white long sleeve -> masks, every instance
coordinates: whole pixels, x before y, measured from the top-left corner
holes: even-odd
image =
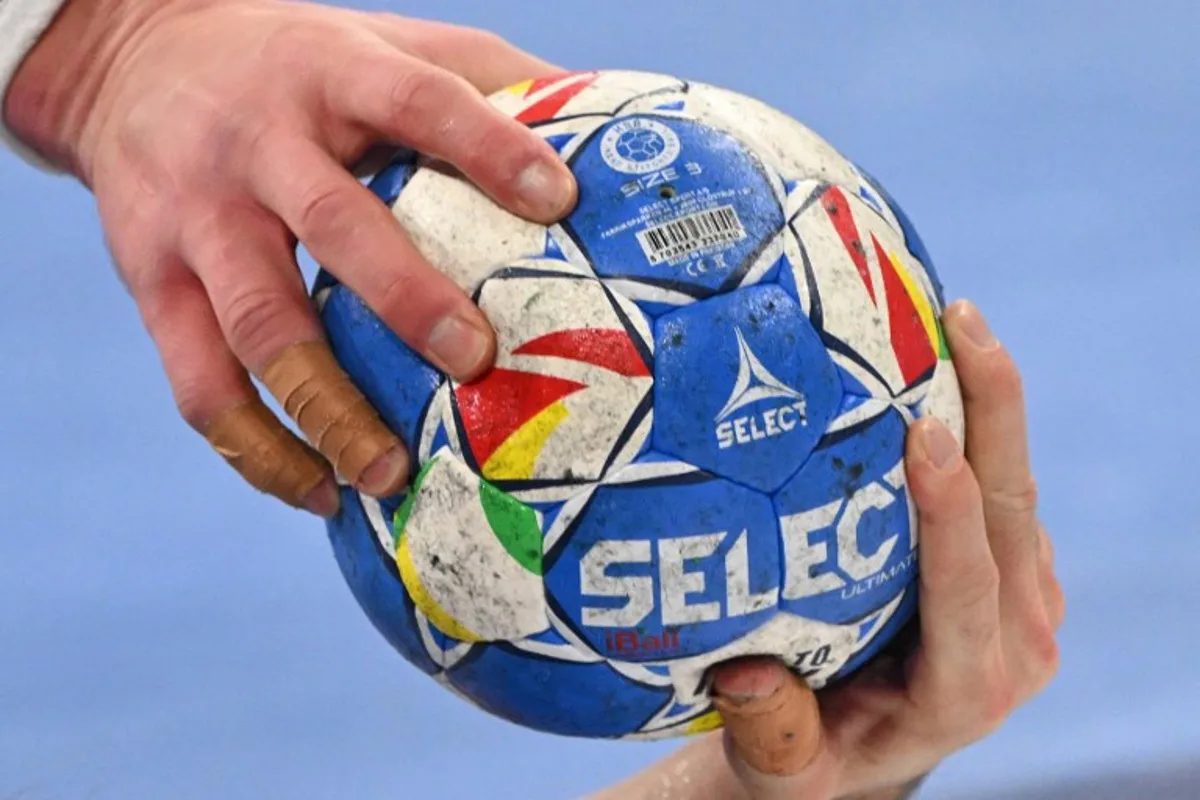
[[[0,102],[6,96],[8,88],[20,64],[53,20],[58,11],[67,0],[0,0]],[[50,171],[54,169],[18,140],[5,126],[0,114],[0,143],[31,164]]]

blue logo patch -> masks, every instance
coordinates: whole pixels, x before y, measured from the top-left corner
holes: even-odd
[[[781,571],[777,522],[768,497],[697,471],[684,474],[598,488],[567,532],[547,556],[546,584],[551,603],[592,648],[607,658],[629,661],[660,661],[701,654],[727,644],[757,628],[775,612]]]
[[[655,427],[653,447],[737,482],[768,493],[779,487],[801,466],[822,435],[843,398],[839,378],[819,338],[794,300],[777,286],[755,286],[697,303],[663,316],[656,323]]]
[[[895,410],[887,410],[879,417],[828,435],[801,470],[775,497],[784,543],[784,586],[779,607],[793,613],[831,623],[843,624],[882,606],[902,592],[917,576],[917,562],[903,462],[906,423]]]
[[[579,181],[580,195],[577,207],[564,224],[601,277],[630,280],[675,298],[675,305],[737,286],[771,239],[784,227],[783,210],[761,162],[731,136],[692,120],[645,115],[624,117],[602,127],[568,160]]]

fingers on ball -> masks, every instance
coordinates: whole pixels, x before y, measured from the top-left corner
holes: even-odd
[[[398,437],[387,428],[378,414],[341,368],[327,345],[322,341],[310,341],[293,345],[285,350],[264,369],[261,379],[315,447],[330,460],[338,474],[363,491],[378,496],[385,496],[399,491],[408,481],[409,461],[407,453]]]
[[[575,200],[575,185],[571,173],[552,148],[536,134],[495,108],[465,78],[391,48],[379,47],[349,57],[344,73],[329,88],[331,108],[382,136],[457,167],[470,180],[508,209],[532,220],[550,224],[568,213]]]
[[[253,486],[288,503],[328,517],[338,509],[336,488],[326,462],[290,432],[264,405],[255,390],[244,367],[228,347],[200,280],[181,265],[152,287],[141,286],[137,298],[147,326],[161,354],[180,414],[191,427],[203,434],[218,453]]]
[[[291,433],[259,399],[251,398],[226,409],[210,421],[199,426],[210,444],[250,485],[295,507],[306,508],[326,517],[337,511],[337,493],[324,459]]]
[[[275,213],[320,262],[361,298],[400,338],[456,380],[471,381],[486,369],[495,353],[494,334],[482,313],[451,280],[428,264],[405,234],[389,209],[309,140],[283,138],[266,148],[251,170],[251,181],[258,198]]]
[[[441,68],[462,76],[482,93],[486,95],[526,80],[544,77],[563,72],[563,68],[553,65],[518,48],[498,34],[488,30],[427,20],[418,20],[385,13],[370,14],[372,28],[380,37],[394,46]]]
[[[389,494],[400,489],[407,477],[408,461],[401,444],[339,366],[322,337],[320,326],[303,285],[283,226],[271,223],[267,214],[240,215],[227,208],[206,217],[211,223],[190,229],[183,241],[184,251],[202,281],[225,338],[235,355],[268,389],[312,444],[344,478],[368,493]],[[264,432],[254,421],[263,415],[255,409],[232,416],[228,429],[248,440],[254,433],[236,433],[241,430]],[[254,448],[280,449],[259,435]],[[298,456],[293,449],[281,455]],[[271,470],[263,465],[254,471]]]
[[[922,646],[914,678],[938,725],[957,736],[973,736],[993,724],[998,709],[1011,704],[999,617],[1000,574],[988,543],[979,488],[969,464],[960,458],[949,471],[938,468],[927,454],[926,440],[939,438],[945,430],[941,422],[927,417],[913,424],[908,447],[909,485],[918,509],[922,563],[919,600],[922,623]]]
[[[995,339],[978,309],[965,301],[948,308],[946,326],[955,357],[963,392],[967,424],[967,452],[980,486],[987,533],[1000,575],[1000,608],[1011,672],[1022,700],[1041,689],[1056,672],[1059,657],[1054,616],[1059,599],[1046,597],[1046,592],[1061,595],[1055,581],[1046,579],[1040,561],[1041,527],[1037,520],[1038,488],[1030,467],[1024,390],[1020,373],[1010,354]]]

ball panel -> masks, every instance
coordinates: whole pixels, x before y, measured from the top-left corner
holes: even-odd
[[[421,639],[414,606],[401,581],[390,553],[383,549],[375,528],[369,520],[363,503],[373,503],[378,514],[378,504],[346,486],[340,491],[341,507],[339,513],[327,523],[327,529],[336,561],[355,598],[374,626],[402,656],[420,670],[432,676],[441,667],[428,653]]]
[[[455,384],[450,398],[456,434],[452,440],[466,462],[484,477],[506,491],[535,490],[537,500],[561,499],[629,462],[646,444],[652,420],[652,337],[649,323],[631,302],[612,293],[598,281],[579,274],[566,262],[543,259],[505,268],[487,279],[478,292],[479,307],[489,318],[497,332],[497,354],[494,369],[472,384]]]
[[[390,207],[397,199],[417,169],[417,156],[413,151],[403,150],[395,155],[386,166],[375,175],[368,184],[368,189]]]
[[[918,588],[914,583],[884,608],[870,614],[858,623],[859,638],[853,655],[843,660],[833,675],[829,677],[827,682],[831,683],[849,676],[877,655],[893,641],[897,635],[917,614],[919,594]]]
[[[710,686],[706,677],[711,667],[735,659],[766,654],[779,656],[814,689],[822,687],[848,665],[864,647],[868,647],[874,638],[901,607],[903,598],[898,595],[880,608],[868,612],[860,617],[836,623],[809,618],[781,610],[761,626],[748,634],[722,647],[695,657],[673,660],[669,665],[672,682],[676,692],[674,701],[682,707],[701,709],[710,706]]]
[[[960,387],[953,361],[947,358],[939,362],[926,393],[915,406],[915,417],[932,416],[946,425],[960,444],[965,444],[965,419]]]
[[[778,286],[748,287],[680,309],[656,320],[655,448],[729,479],[761,491],[773,491],[801,466],[841,404],[841,383],[820,340],[796,303]]]
[[[671,76],[644,72],[613,70],[614,71],[564,73],[519,83],[495,93],[488,99],[501,111],[532,127],[538,128],[548,122],[565,118],[591,115],[608,117],[630,109],[631,104],[647,98],[654,98],[664,93],[677,93],[685,84],[679,79]]]
[[[917,260],[922,267],[939,313],[944,309],[946,304],[943,287],[933,261],[915,226],[902,207],[877,179],[857,164],[854,168],[862,179],[863,183],[878,195],[884,207],[883,213],[888,213],[890,219],[894,220],[893,225],[903,236],[907,251]]]
[[[325,288],[319,314],[330,346],[338,362],[388,426],[411,448],[417,447],[422,425],[434,394],[443,381],[442,374],[414,352],[354,293],[342,284],[336,284]]]
[[[618,737],[638,729],[670,699],[670,688],[634,683],[602,661],[578,661],[557,657],[549,658],[511,644],[476,645],[471,654],[446,674],[449,682],[482,708],[497,716],[540,731],[561,735],[606,738]]]
[[[691,467],[670,471],[670,463],[633,464],[565,506],[546,540],[546,586],[555,608],[580,639],[603,657],[635,662],[653,662],[706,652],[754,629],[774,612],[780,572],[777,522],[768,497]]]
[[[795,281],[813,288],[811,319],[818,326],[835,361],[875,396],[917,398],[946,350],[930,289],[924,286],[923,268],[906,250],[902,237],[864,201],[841,187],[809,181],[799,183],[788,199],[789,222],[802,247],[802,262],[792,266],[804,272]]]
[[[908,496],[904,466],[906,422],[898,412],[889,408],[875,417],[827,435],[800,471],[775,495],[774,502],[780,519],[786,571],[780,607],[797,615],[834,623],[844,623],[885,605],[915,579],[917,570],[915,506]]]
[[[774,170],[788,180],[817,179],[831,183],[848,183],[856,177],[849,162],[831,145],[813,131],[791,117],[751,97],[702,83],[692,83],[687,94],[686,112],[715,127],[731,131],[751,149],[760,154]]]
[[[393,213],[419,252],[436,268],[466,291],[473,292],[481,281],[499,265],[543,252],[546,233],[545,226],[522,219],[510,213],[447,167],[424,166],[415,173],[392,206]]]
[[[749,151],[728,134],[687,119],[645,114],[625,117],[602,125],[567,159],[582,186],[578,205],[562,225],[600,276],[641,286],[634,299],[678,304],[760,278],[782,255],[783,184]]]
[[[444,449],[423,467],[405,503],[395,516],[395,560],[400,577],[417,608],[442,632],[462,642],[520,639],[548,628],[542,581],[542,546],[539,514],[484,482],[449,451]]]

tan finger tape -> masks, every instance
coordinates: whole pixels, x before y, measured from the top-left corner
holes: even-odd
[[[313,341],[290,346],[263,371],[263,382],[316,449],[331,461],[337,473],[352,483],[358,483],[363,473],[376,459],[401,445],[399,439],[387,428],[374,409],[353,384],[337,362],[326,344]]]
[[[812,763],[821,751],[821,726],[819,710],[814,694],[798,680],[790,679],[770,696],[737,702],[718,695],[714,697],[714,705],[721,714],[738,753],[748,766],[763,774],[778,776],[796,775]]]
[[[321,458],[284,427],[268,408],[258,400],[252,400],[230,408],[221,414],[206,429],[205,436],[210,444],[249,484],[294,506],[300,507],[305,497],[325,479],[327,471]]]

